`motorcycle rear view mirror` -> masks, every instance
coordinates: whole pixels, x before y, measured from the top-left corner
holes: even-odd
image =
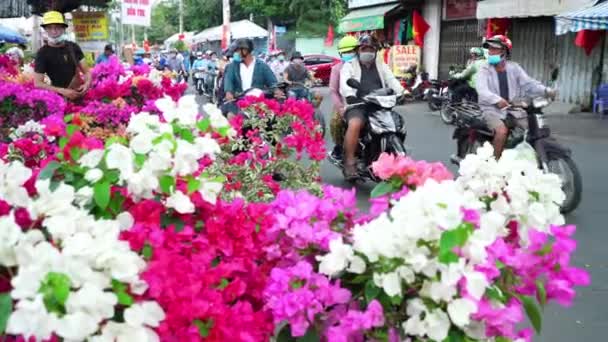
[[[354,89],[360,89],[361,85],[360,82],[353,78],[347,80],[347,85],[350,87]]]

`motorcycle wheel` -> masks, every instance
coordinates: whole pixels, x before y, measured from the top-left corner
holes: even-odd
[[[548,171],[559,176],[563,180],[562,189],[565,193],[566,197],[559,210],[564,214],[567,214],[575,210],[580,203],[582,196],[582,178],[579,170],[574,161],[567,155],[559,153],[549,153],[547,156],[548,160],[547,163]]]
[[[389,138],[387,142],[388,143],[387,150],[390,152],[392,152],[397,155],[405,156],[407,153],[405,147],[402,142],[397,135],[393,134]]]
[[[430,110],[434,112],[437,111],[441,110],[442,108],[441,102],[439,102],[431,97],[431,98],[428,99],[428,105]]]
[[[446,124],[449,125],[453,124],[455,119],[454,116],[454,111],[449,104],[445,103],[441,106],[440,111],[440,116],[441,120]]]

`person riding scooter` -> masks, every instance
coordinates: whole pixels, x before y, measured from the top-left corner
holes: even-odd
[[[203,90],[205,81],[204,80],[207,69],[208,61],[203,58],[203,53],[199,51],[196,54],[196,59],[192,65],[193,73],[193,79],[197,90],[200,94]]]
[[[452,75],[451,79],[466,81],[454,86],[453,93],[454,91],[453,101],[457,103],[461,102],[465,98],[477,103],[477,98],[476,83],[478,70],[487,63],[482,49],[478,47],[473,47],[470,51],[470,61],[466,69],[459,73]]]
[[[396,94],[400,95],[404,93],[404,89],[387,66],[381,60],[376,58],[379,47],[377,40],[373,37],[369,35],[364,35],[359,38],[357,52],[357,58],[343,65],[340,76],[340,93],[345,100],[347,105],[353,105],[361,102],[358,96],[366,94],[374,90],[387,87],[392,89]],[[354,106],[346,109],[345,116],[347,127],[344,143],[345,154],[343,171],[346,180],[351,182],[359,179],[357,167],[356,153],[358,140],[361,132],[367,124],[367,116],[365,106]],[[361,85],[358,90],[352,88],[346,83],[351,78],[357,80]]]
[[[551,98],[556,97],[556,91],[543,85],[538,81],[529,77],[520,65],[509,60],[512,48],[512,41],[504,35],[497,35],[487,39],[482,46],[489,50],[488,63],[480,68],[477,75],[476,86],[479,98],[479,106],[483,113],[483,117],[486,124],[494,133],[493,142],[495,157],[500,158],[508,136],[509,131],[504,122],[507,114],[507,110],[513,100],[524,95],[531,97],[544,95]],[[527,125],[527,116],[525,112],[522,116],[515,117],[516,125],[525,129]]]
[[[312,80],[312,76],[304,64],[304,58],[300,52],[297,51],[292,54],[291,62],[284,72],[284,76],[285,82],[289,84],[288,96],[298,99],[304,99],[308,98],[309,92],[306,86],[306,81]]]

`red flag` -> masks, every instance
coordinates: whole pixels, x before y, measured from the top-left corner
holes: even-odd
[[[414,10],[412,14],[412,27],[414,40],[417,45],[422,47],[424,44],[424,37],[427,32],[430,28],[430,26],[418,12],[418,11]]]
[[[487,38],[497,35],[507,35],[508,30],[510,27],[511,22],[509,18],[492,18],[487,20],[486,35]]]
[[[329,25],[327,34],[324,45],[329,47],[333,46],[334,40],[334,30],[332,25]]]
[[[575,40],[575,45],[580,47],[584,49],[587,56],[589,56],[594,48],[600,40],[602,36],[607,32],[603,30],[582,30],[577,33]]]

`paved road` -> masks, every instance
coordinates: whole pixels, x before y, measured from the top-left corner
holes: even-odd
[[[579,341],[583,342],[608,341],[608,247],[608,181],[608,119],[600,120],[592,116],[554,116],[548,120],[557,137],[572,149],[574,158],[581,171],[584,185],[583,200],[579,209],[567,218],[568,222],[577,225],[578,250],[574,257],[574,262],[577,266],[585,268],[591,273],[592,286],[580,290],[572,308],[550,306],[545,309],[542,335],[534,339],[543,342],[566,342]],[[406,145],[414,158],[432,161],[440,161],[449,166],[453,173],[457,171],[448,161],[455,148],[451,136],[452,128],[443,124],[438,117],[429,112],[426,104],[418,103],[405,106],[398,109],[405,117],[408,130]],[[343,180],[340,172],[328,162],[323,162],[321,175],[324,182],[341,187],[349,187]],[[368,207],[368,200],[373,184],[365,184],[358,187],[358,199],[360,208],[364,209]],[[322,110],[329,124],[330,101],[327,95],[322,104]],[[332,148],[328,133],[328,150]],[[321,88],[322,93],[327,94],[327,88]]]
[[[581,171],[584,185],[583,200],[579,209],[567,218],[568,222],[577,225],[578,249],[574,257],[574,262],[577,266],[586,268],[591,274],[592,286],[580,290],[573,306],[569,309],[551,305],[545,309],[543,332],[535,341],[548,342],[597,341],[608,341],[608,247],[608,181],[608,119],[600,120],[591,116],[554,116],[548,120],[559,139],[572,149],[574,158]],[[449,157],[454,151],[455,147],[451,138],[452,128],[443,124],[438,116],[431,114],[424,102],[405,106],[398,109],[405,117],[408,129],[406,144],[414,158],[432,161],[440,161],[449,166],[453,172],[458,171],[449,162]],[[329,163],[323,162],[321,174],[324,182],[343,187],[348,187],[338,170]],[[365,209],[373,184],[366,184],[358,187],[358,199],[360,207]],[[322,105],[322,110],[328,117],[331,106],[330,100],[326,97]],[[328,150],[333,145],[328,141]]]

